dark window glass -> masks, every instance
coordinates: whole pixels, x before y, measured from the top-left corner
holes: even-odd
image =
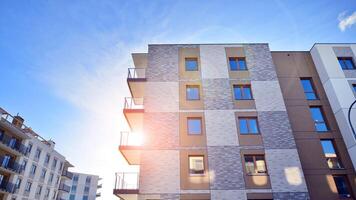
[[[356,91],[356,84],[353,84],[353,89],[355,93]]]
[[[205,169],[204,168],[204,156],[189,156],[189,171],[191,175],[200,175],[204,174]]]
[[[338,60],[340,65],[343,70],[350,70],[355,69],[355,66],[353,62],[352,58],[348,57],[338,57]]]
[[[321,143],[325,158],[327,159],[327,163],[330,169],[331,168],[342,168],[342,167],[341,163],[340,163],[336,152],[333,144],[332,140],[321,140]]]
[[[185,58],[185,67],[186,71],[198,71],[198,62],[197,58]]]
[[[239,124],[240,134],[257,134],[259,133],[258,128],[257,118],[239,118]]]
[[[246,172],[248,174],[263,174],[267,173],[265,161],[264,155],[246,155],[244,156]]]
[[[306,99],[310,100],[314,100],[317,99],[317,96],[316,96],[312,82],[310,78],[302,78],[301,81],[301,83],[303,87],[306,98]]]
[[[345,198],[350,198],[351,196],[350,192],[346,178],[347,177],[341,176],[334,176],[333,178],[336,186],[337,188],[338,193],[340,197]]]
[[[200,98],[199,90],[199,86],[192,85],[188,85],[186,88],[186,96],[187,100],[199,100]]]
[[[246,63],[245,58],[237,57],[230,57],[229,60],[230,70],[233,71],[247,70],[247,66]]]
[[[245,100],[252,99],[252,94],[250,85],[236,85],[232,86],[234,87],[234,94],[235,100]]]
[[[325,122],[323,114],[320,107],[310,107],[311,114],[314,121],[316,131],[320,132],[324,132],[329,130],[328,129],[326,122]]]
[[[193,135],[198,135],[202,133],[201,130],[202,126],[201,122],[202,122],[201,118],[188,118],[187,121],[188,130],[188,134]]]

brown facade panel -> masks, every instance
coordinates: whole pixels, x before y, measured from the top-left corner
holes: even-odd
[[[180,140],[180,144],[181,146],[198,147],[206,146],[207,142],[206,141],[206,133],[205,122],[204,113],[202,112],[180,112],[179,115],[179,124]],[[200,121],[201,123],[200,130],[201,128],[201,133],[199,134],[189,134],[188,125],[188,120],[191,119],[195,119]]]
[[[179,78],[182,80],[197,80],[201,79],[201,68],[200,55],[199,48],[180,48],[179,51]],[[197,70],[189,71],[186,70],[185,63],[186,59],[196,59],[197,61],[197,66],[198,64]]]
[[[179,83],[179,99],[180,109],[186,110],[203,109],[204,109],[203,92],[202,85],[201,81],[185,81]],[[191,87],[189,86],[197,86],[199,89],[199,99],[195,100],[188,100],[187,95],[187,87]]]

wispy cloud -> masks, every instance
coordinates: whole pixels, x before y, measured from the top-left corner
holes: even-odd
[[[356,11],[351,14],[352,15],[347,15],[347,12],[345,11],[341,13],[340,13],[338,17],[339,22],[339,26],[338,24],[340,30],[343,31],[344,31],[348,28],[352,26],[356,23]]]

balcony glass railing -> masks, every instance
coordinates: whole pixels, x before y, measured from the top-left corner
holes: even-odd
[[[124,109],[134,109],[132,110],[139,109],[144,109],[143,98],[137,98],[129,97],[125,97],[124,104]]]
[[[59,190],[60,190],[64,191],[68,193],[70,192],[70,186],[67,185],[63,183],[62,182],[59,186]]]
[[[24,122],[15,117],[7,113],[2,113],[1,116],[1,120],[6,121],[11,124],[15,127],[22,131],[28,129],[28,127],[24,124],[22,123]]]
[[[115,185],[115,189],[122,190],[138,190],[139,188],[139,173],[137,172],[117,172],[116,175]]]
[[[128,77],[126,78],[131,79],[144,79],[146,78],[145,73],[145,68],[128,68]]]
[[[24,155],[28,154],[27,153],[27,147],[24,145],[18,140],[13,137],[8,136],[8,135],[3,132],[0,132],[0,142],[5,145],[12,149],[17,151]]]
[[[15,189],[15,185],[12,183],[5,180],[2,180],[0,183],[0,190],[4,192],[10,193],[14,193]]]
[[[129,132],[130,131],[122,131],[120,137],[120,146],[141,146],[143,141],[142,141],[143,139],[142,134]]]
[[[21,173],[23,170],[23,166],[20,164],[11,159],[10,159],[6,156],[1,156],[0,159],[0,167],[13,171],[17,173]]]

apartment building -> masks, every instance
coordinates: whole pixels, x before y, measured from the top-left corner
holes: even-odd
[[[1,108],[0,133],[1,142],[0,147],[1,158],[0,177],[0,198],[6,200],[28,200],[41,199],[39,200],[61,199],[61,193],[65,192],[69,193],[69,187],[65,187],[65,185],[61,183],[61,179],[70,178],[70,173],[67,172],[68,167],[73,167],[63,156],[54,149],[55,145],[53,141],[44,139],[30,128],[24,125],[24,120],[19,116],[14,117]]]
[[[129,68],[127,81],[132,97],[126,97],[123,112],[131,130],[121,132],[120,151],[130,165],[139,165],[138,173],[118,172],[113,193],[120,198],[128,200],[185,199],[215,200],[289,199],[293,200],[310,199],[320,200],[343,199],[356,199],[356,184],[355,169],[352,164],[355,156],[352,152],[355,139],[345,121],[345,109],[356,98],[350,89],[354,88],[355,60],[356,49],[351,45],[329,45],[315,44],[311,51],[295,52],[271,52],[268,45],[264,43],[245,44],[157,44],[148,45],[148,53],[132,53],[134,68]],[[342,98],[345,90],[348,101]],[[139,138],[143,138],[142,143],[137,142]],[[356,121],[354,113],[352,120]],[[348,68],[346,73],[344,64]]]
[[[69,183],[71,187],[69,196],[68,200],[94,200],[97,198],[101,197],[101,193],[97,191],[102,188],[102,184],[99,183],[101,179],[96,175],[87,174],[79,173],[73,173],[73,177]]]

